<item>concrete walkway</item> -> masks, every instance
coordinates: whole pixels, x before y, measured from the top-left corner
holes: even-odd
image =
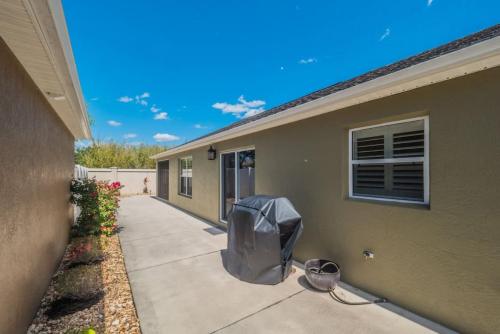
[[[164,333],[431,333],[435,332],[449,333],[445,328],[392,305],[347,306],[333,301],[328,294],[312,291],[304,280],[303,272],[299,269],[283,283],[275,286],[255,285],[239,281],[227,273],[222,266],[220,250],[226,248],[226,234],[210,225],[159,200],[145,196],[122,198],[119,221],[123,229],[120,235],[127,270],[143,334]],[[361,300],[370,296],[344,284],[339,293],[351,300]]]

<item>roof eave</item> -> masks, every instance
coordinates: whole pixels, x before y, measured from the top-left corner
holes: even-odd
[[[61,0],[24,0],[26,7],[31,6],[32,11],[29,15],[35,15],[32,19],[36,26],[35,22],[39,24],[38,31],[41,40],[49,54],[57,76],[61,83],[64,91],[64,95],[69,103],[71,115],[65,115],[65,118],[72,117],[77,117],[77,124],[69,127],[75,138],[76,139],[91,139],[90,123],[83,97],[68,31]],[[65,111],[61,109],[61,113]]]
[[[16,57],[71,133],[75,139],[91,138],[90,124],[82,94],[62,6],[61,0],[5,0],[0,3],[0,34]]]
[[[179,153],[275,127],[298,121],[348,107],[426,86],[498,66],[500,65],[500,36],[473,45],[412,66],[323,97],[237,127],[199,139],[158,154],[154,155],[153,159],[160,160]]]

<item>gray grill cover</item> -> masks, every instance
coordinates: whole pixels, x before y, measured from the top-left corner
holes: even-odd
[[[223,254],[224,266],[229,273],[243,281],[261,284],[278,284],[288,277],[291,269],[293,249],[303,229],[301,217],[287,198],[259,195],[246,198],[235,204],[228,217],[228,248]]]

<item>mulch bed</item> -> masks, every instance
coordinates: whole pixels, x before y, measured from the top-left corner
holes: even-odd
[[[109,237],[101,237],[101,242],[104,258],[102,262],[91,264],[100,268],[100,278],[101,292],[87,300],[83,300],[80,304],[72,302],[71,298],[61,298],[56,290],[57,278],[72,265],[63,260],[59,269],[55,274],[47,291],[41,302],[41,306],[28,330],[28,334],[43,333],[76,333],[80,330],[91,328],[97,333],[121,333],[140,334],[140,328],[125,268],[119,239],[117,235]],[[66,251],[65,260],[68,256],[69,251]],[[67,307],[64,303],[68,303]]]

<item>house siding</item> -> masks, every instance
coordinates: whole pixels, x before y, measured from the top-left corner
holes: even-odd
[[[74,166],[73,157],[74,141],[73,137],[12,53],[0,37],[0,209],[0,333],[25,333],[49,284],[52,274],[57,267],[66,245],[73,212],[69,202],[69,186]]]
[[[303,216],[304,232],[294,254],[299,261],[317,257],[333,259],[341,265],[343,280],[459,331],[479,333],[494,333],[500,326],[500,284],[498,280],[500,276],[500,178],[498,174],[500,167],[500,67],[477,73],[271,129],[216,144],[218,159],[212,162],[207,159],[207,147],[170,157],[170,202],[210,221],[218,222],[219,208],[219,153],[225,150],[253,145],[256,150],[256,193],[287,196]],[[388,203],[348,199],[348,133],[349,129],[426,115],[430,118],[430,206]],[[193,155],[193,197],[187,198],[178,195],[178,157]],[[366,248],[375,252],[375,259],[366,261],[361,254]]]

